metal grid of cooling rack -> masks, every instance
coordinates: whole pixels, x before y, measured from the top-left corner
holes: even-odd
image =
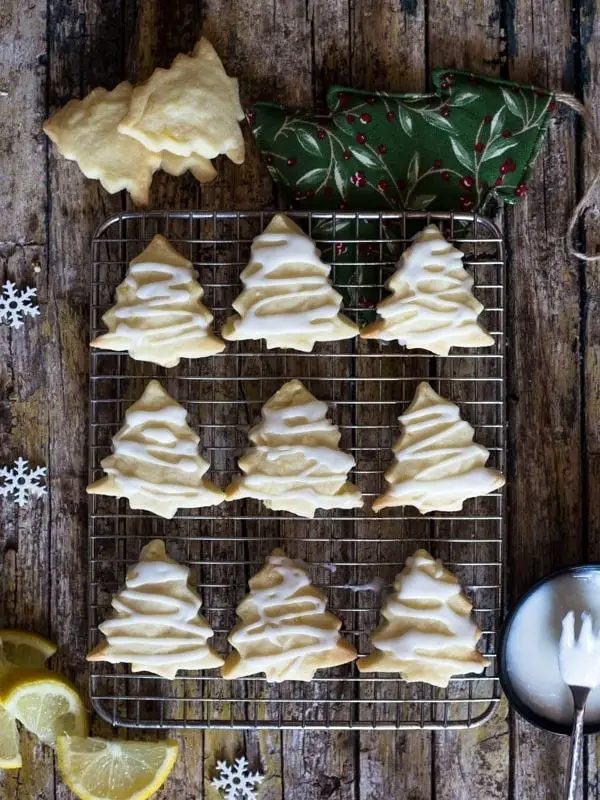
[[[368,506],[384,485],[383,474],[392,457],[391,445],[400,433],[397,418],[408,405],[420,380],[428,379],[439,393],[457,402],[476,430],[476,439],[491,450],[490,464],[503,471],[506,463],[504,286],[505,270],[501,232],[487,219],[466,214],[291,212],[292,216],[317,242],[332,263],[332,282],[347,295],[345,313],[359,321],[373,298],[386,294],[383,285],[414,233],[430,221],[439,225],[447,237],[465,252],[465,265],[475,278],[475,294],[486,307],[481,320],[496,339],[493,348],[455,351],[446,359],[359,339],[318,346],[312,354],[265,350],[260,342],[229,343],[225,353],[167,370],[131,360],[127,355],[92,350],[90,384],[90,481],[102,475],[100,462],[110,451],[111,438],[121,425],[126,408],[139,397],[148,380],[156,377],[189,412],[188,421],[201,437],[201,452],[211,461],[211,479],[224,487],[236,470],[236,457],[246,448],[248,427],[258,419],[261,406],[286,379],[300,378],[319,399],[329,401],[331,417],[342,432],[341,447],[355,456],[357,465],[350,477],[365,493],[365,509],[318,513],[313,521],[267,511],[256,501],[231,502],[214,508],[182,511],[170,522],[128,507],[127,501],[92,495],[89,507],[89,614],[91,647],[99,641],[98,624],[109,614],[111,596],[123,584],[127,567],[136,562],[142,546],[155,536],[163,537],[172,556],[190,566],[203,600],[203,611],[215,632],[214,645],[224,654],[228,648],[226,638],[249,578],[275,546],[283,546],[289,556],[307,561],[314,583],[327,592],[331,610],[343,620],[343,632],[363,654],[369,650],[369,633],[377,624],[381,597],[371,584],[376,575],[389,585],[407,557],[418,547],[427,547],[456,573],[474,602],[475,618],[483,633],[480,646],[491,662],[484,675],[454,679],[447,689],[403,682],[391,674],[360,674],[352,664],[318,673],[311,683],[292,682],[270,685],[261,677],[224,682],[215,671],[185,674],[171,682],[104,663],[91,663],[91,700],[98,713],[113,724],[134,727],[427,729],[471,727],[488,719],[500,697],[495,658],[502,606],[504,498],[502,493],[467,501],[462,513],[421,516],[413,508],[390,509],[375,517]],[[101,316],[114,300],[115,287],[124,277],[128,262],[160,231],[196,265],[218,331],[240,288],[238,276],[248,259],[252,239],[262,231],[273,212],[124,212],[107,220],[97,231],[92,251],[91,336],[103,330]]]

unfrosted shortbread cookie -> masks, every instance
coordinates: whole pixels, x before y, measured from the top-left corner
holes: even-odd
[[[361,338],[371,338],[386,341],[396,341],[410,349],[424,349],[439,355],[447,355],[452,347],[488,347],[495,341],[476,320],[484,307],[472,294],[473,280],[462,265],[464,254],[447,242],[435,225],[430,224],[416,236],[413,243],[402,255],[397,270],[385,286],[393,293],[377,305],[378,318],[360,332]]]
[[[190,171],[195,178],[201,182],[210,182],[216,177],[217,171],[210,160],[195,153],[187,157],[176,155],[164,150],[160,152],[161,160],[160,168],[167,173],[176,177],[183,175],[186,171]]]
[[[472,604],[463,593],[456,577],[426,551],[421,549],[407,559],[405,568],[397,575],[391,593],[385,598],[381,612],[382,620],[372,637],[373,651],[371,655],[358,659],[357,666],[360,672],[399,672],[402,678],[409,682],[422,681],[445,688],[452,676],[468,673],[481,673],[487,665],[486,659],[475,649],[481,633],[471,616]]]
[[[196,279],[192,264],[174,249],[163,235],[157,234],[143,252],[131,262],[125,279],[116,289],[116,303],[102,318],[109,331],[93,340],[89,346],[118,351],[126,350],[133,359],[151,362],[166,367],[176,366],[182,358],[203,358],[222,351],[226,344],[212,334],[211,326],[213,315],[202,302],[203,289]]]
[[[133,672],[147,671],[172,680],[180,669],[199,670],[221,666],[225,661],[207,644],[214,632],[200,612],[201,598],[188,585],[190,569],[179,564],[166,553],[164,541],[156,538],[142,549],[139,562],[128,570],[125,587],[112,599],[113,616],[98,626],[105,639],[86,656],[87,660],[130,664]]]
[[[287,680],[311,681],[317,669],[332,667],[354,661],[357,655],[355,648],[340,636],[341,620],[326,610],[327,602],[325,594],[312,585],[305,564],[287,558],[282,550],[275,549],[267,559],[263,568],[249,581],[250,592],[235,609],[239,620],[227,638],[236,651],[228,656],[222,670],[222,676],[228,680],[264,672],[269,683]]]
[[[314,243],[287,215],[277,214],[270,222],[264,232],[254,239],[249,263],[240,276],[245,288],[232,305],[238,313],[228,319],[221,333],[226,340],[266,339],[267,348],[285,348],[308,352],[312,351],[316,342],[328,342],[356,337],[359,328],[340,311],[342,297],[329,282],[330,266],[322,262]]]
[[[151,152],[138,141],[118,132],[118,125],[128,111],[133,87],[127,82],[123,82],[110,92],[102,88],[95,89],[82,100],[73,99],[44,123],[43,129],[56,145],[60,153],[67,159],[76,161],[81,170],[86,177],[99,180],[104,188],[111,194],[126,189],[136,203],[144,205],[148,203],[149,191],[153,175],[161,166],[161,154]]]
[[[101,465],[106,475],[86,488],[88,493],[128,498],[131,509],[145,509],[165,518],[171,519],[179,508],[195,508],[219,504],[224,498],[224,493],[203,477],[210,465],[198,453],[199,438],[186,423],[187,411],[166,392],[158,381],[154,380],[149,383],[140,399],[127,410],[124,425],[113,438],[113,453],[101,461]]]
[[[411,505],[424,514],[433,511],[460,511],[466,499],[485,495],[505,485],[505,478],[496,469],[484,467],[490,455],[486,448],[473,442],[474,428],[461,418],[458,406],[437,394],[427,382],[421,382],[417,388],[414,399],[406,411],[399,419],[405,430],[393,448],[395,459],[384,475],[390,486],[372,505],[375,512],[387,507]]]
[[[253,444],[240,458],[238,463],[244,475],[235,478],[226,490],[226,500],[253,498],[262,500],[267,508],[276,511],[288,511],[297,515],[312,518],[316,509],[355,508],[364,505],[359,489],[347,481],[348,472],[355,466],[354,458],[339,449],[340,433],[337,427],[327,419],[327,404],[318,400],[296,379],[285,384],[267,401],[262,410],[262,421],[250,430],[249,438]]]
[[[178,54],[169,69],[156,69],[145,83],[135,87],[128,114],[119,124],[119,132],[137,140],[150,150],[157,152],[164,150],[180,156],[190,156],[195,153],[209,160],[222,153],[238,164],[244,161],[244,141],[239,122],[245,118],[240,102],[237,79],[228,77],[214,48],[206,38],[201,38],[196,45],[192,56]]]

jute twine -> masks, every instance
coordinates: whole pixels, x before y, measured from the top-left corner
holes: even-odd
[[[593,179],[571,214],[567,231],[567,247],[570,255],[586,262],[600,262],[600,254],[591,256],[578,250],[573,243],[576,229],[585,209],[592,204],[592,196],[600,183],[600,164],[595,169]],[[600,150],[600,141],[594,119],[589,109],[571,95],[566,93],[555,93],[555,101],[569,107],[581,116],[592,140],[592,151],[594,159],[598,161]]]

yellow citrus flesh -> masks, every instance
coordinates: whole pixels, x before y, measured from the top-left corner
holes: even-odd
[[[64,781],[80,800],[147,800],[164,784],[175,763],[178,752],[177,741],[141,742],[116,740],[112,741],[92,737],[60,736],[57,743],[58,766]]]
[[[81,697],[74,686],[64,678],[47,670],[22,668],[10,670],[0,676],[0,703],[10,715],[18,720],[24,727],[35,735],[45,744],[55,746],[57,737],[63,734],[86,735],[88,731],[88,719]]]
[[[30,668],[40,668],[44,666],[46,661],[56,652],[57,646],[51,641],[40,635],[16,629],[0,629],[0,636],[5,658],[14,665]]]
[[[8,711],[0,706],[0,769],[19,769],[22,765],[19,743],[19,736],[15,719],[10,715]]]

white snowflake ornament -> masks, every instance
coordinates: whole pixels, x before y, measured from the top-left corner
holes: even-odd
[[[37,291],[35,287],[28,287],[22,290],[17,289],[14,283],[7,281],[2,287],[2,292],[0,295],[0,322],[5,322],[10,326],[16,329],[22,327],[25,316],[34,317],[39,316],[40,310],[38,305],[34,305],[32,301],[36,296]]]
[[[31,496],[38,497],[47,495],[47,488],[40,484],[40,479],[46,476],[47,471],[46,467],[39,467],[32,469],[28,466],[28,461],[22,458],[18,458],[11,468],[0,467],[0,497],[7,497],[11,496],[15,503],[21,508],[27,504]]]
[[[225,800],[257,800],[257,785],[264,781],[264,776],[257,772],[253,773],[248,770],[248,760],[243,756],[235,760],[234,764],[230,765],[225,761],[217,761],[217,768],[220,777],[214,778],[211,783],[222,795]]]

